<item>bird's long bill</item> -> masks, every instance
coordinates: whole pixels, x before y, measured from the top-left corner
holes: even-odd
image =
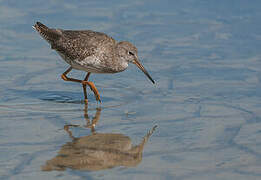
[[[138,68],[142,70],[147,77],[151,80],[154,85],[155,83],[155,82],[146,70],[140,62],[136,59],[135,58],[134,64],[137,65]]]

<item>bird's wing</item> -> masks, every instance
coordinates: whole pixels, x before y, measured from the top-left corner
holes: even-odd
[[[72,65],[72,62],[79,69],[90,70],[90,72],[98,72],[102,73],[105,72],[110,73],[114,73],[113,69],[110,65],[113,60],[114,62],[114,48],[116,43],[117,43],[114,39],[103,33],[91,31],[92,30],[84,30],[80,31],[68,30],[55,29],[49,28],[43,24],[38,21],[33,27],[39,32],[42,37],[50,43],[52,49],[56,50],[65,60],[67,62]]]
[[[115,73],[109,65],[111,61],[113,61],[114,57],[113,48],[115,47],[116,41],[112,38],[103,33],[91,31],[91,30],[78,31],[66,30],[61,30],[62,34],[61,38],[57,41],[51,44],[52,48],[56,50],[60,54],[62,54],[66,57],[73,61],[74,65],[80,69],[82,68],[89,72],[104,73]]]
[[[114,46],[115,42],[115,40],[103,33],[96,32],[88,30],[83,31],[61,30],[62,34],[61,38],[57,41],[51,44],[52,48],[65,55],[71,59],[77,59],[78,61],[82,61],[88,57],[99,54],[100,53],[106,53],[106,55],[109,48]]]

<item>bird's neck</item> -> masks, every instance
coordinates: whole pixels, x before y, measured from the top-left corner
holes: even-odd
[[[123,59],[119,57],[117,60],[117,66],[115,66],[116,71],[119,72],[124,71],[128,66],[128,62]]]
[[[125,59],[124,54],[125,56],[125,51],[119,44],[119,42],[116,46],[115,53],[115,57],[114,55],[116,62],[117,60],[117,66],[115,66],[116,71],[120,72],[125,70],[128,66],[128,61]]]

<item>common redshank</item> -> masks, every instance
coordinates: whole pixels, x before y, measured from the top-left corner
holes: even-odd
[[[154,81],[144,67],[140,62],[137,54],[138,52],[136,47],[128,41],[124,41],[118,42],[111,37],[103,33],[89,30],[66,30],[49,28],[41,23],[37,21],[33,28],[37,30],[42,37],[51,45],[51,48],[55,50],[70,66],[61,76],[62,79],[66,81],[71,81],[81,83],[83,87],[85,102],[88,103],[86,88],[87,84],[93,92],[97,101],[101,102],[100,96],[98,91],[94,83],[88,80],[91,73],[116,73],[124,71],[128,67],[128,63],[132,63],[142,70],[145,75],[150,79],[152,83],[156,83]],[[82,80],[77,79],[68,77],[67,75],[72,69],[81,70],[87,72],[86,77]]]

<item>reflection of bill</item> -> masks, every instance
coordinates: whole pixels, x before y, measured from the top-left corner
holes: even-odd
[[[96,114],[91,123],[86,112],[85,116],[87,121],[87,126],[92,129],[92,135],[77,138],[73,137],[72,133],[68,128],[78,126],[76,125],[66,125],[64,128],[69,134],[72,139],[72,142],[69,142],[62,146],[57,156],[50,160],[49,159],[43,167],[42,165],[42,170],[45,171],[59,170],[62,171],[68,168],[80,170],[87,170],[94,171],[106,169],[111,168],[118,166],[123,166],[128,167],[137,165],[141,162],[142,158],[142,154],[144,146],[147,141],[152,134],[156,127],[155,125],[147,134],[139,145],[133,146],[129,137],[122,134],[104,133],[97,133],[94,128],[95,124],[98,120],[100,115],[100,109],[97,109]]]

